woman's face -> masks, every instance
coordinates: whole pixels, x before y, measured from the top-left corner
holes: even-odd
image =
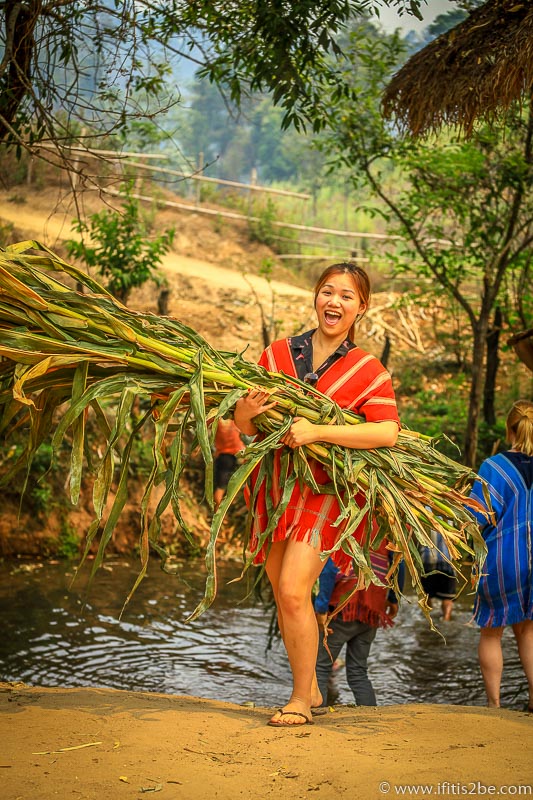
[[[320,331],[326,335],[337,338],[346,337],[357,316],[366,310],[366,306],[361,300],[353,278],[349,273],[335,273],[328,278],[317,294],[315,305]]]

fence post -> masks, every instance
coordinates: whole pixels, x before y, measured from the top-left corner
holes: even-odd
[[[71,180],[72,189],[76,189],[79,183],[79,175],[80,161],[78,156],[75,156],[75,160],[72,164],[73,168],[70,172]]]
[[[136,192],[140,194],[142,192],[143,186],[143,177],[140,171],[135,175],[134,184],[134,188]],[[151,178],[150,173],[148,176],[148,180]],[[143,163],[142,161],[141,159],[141,163]]]
[[[28,160],[26,181],[28,188],[31,184],[33,179],[34,157],[30,156]]]
[[[253,166],[251,170],[250,181],[250,186],[257,186],[257,169]],[[252,204],[253,190],[250,188],[248,192],[248,216],[251,216],[252,210]]]
[[[198,156],[197,169],[198,173],[201,173],[203,171],[204,163],[204,156],[203,152],[199,152]],[[196,191],[195,195],[196,199],[196,206],[200,205],[201,199],[201,182],[197,180],[196,185]]]

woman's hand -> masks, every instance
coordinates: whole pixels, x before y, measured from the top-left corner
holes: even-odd
[[[317,621],[320,635],[324,633],[326,629],[326,621],[328,615],[325,613],[315,612],[315,616]],[[333,633],[332,629],[328,627],[327,630],[327,634]]]
[[[235,423],[241,432],[247,435],[254,435],[258,430],[251,420],[257,416],[275,407],[277,401],[267,402],[271,396],[270,393],[261,389],[253,389],[248,389],[248,393],[237,401],[235,405],[234,418]]]
[[[317,427],[304,418],[299,417],[295,417],[290,429],[281,441],[289,447],[294,448],[312,443],[318,440]]]

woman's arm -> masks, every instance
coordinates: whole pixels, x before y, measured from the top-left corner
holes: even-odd
[[[371,449],[379,447],[392,447],[396,443],[398,435],[398,424],[394,421],[388,420],[380,422],[367,422],[354,425],[316,425],[302,418],[295,418],[294,423],[282,441],[292,448],[318,442],[335,444],[345,447],[357,449]]]

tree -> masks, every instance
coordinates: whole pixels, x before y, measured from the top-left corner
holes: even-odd
[[[178,130],[177,135],[181,148],[191,162],[195,164],[198,153],[203,152],[204,164],[212,163],[217,175],[225,177],[220,171],[226,150],[235,138],[240,122],[239,111],[234,103],[227,103],[217,88],[205,80],[196,79],[191,84],[184,103],[180,104],[174,115],[177,119]]]
[[[203,163],[210,166],[208,174],[228,179],[249,180],[252,168],[256,169],[260,183],[289,180],[296,184],[308,172],[315,178],[317,171],[315,162],[312,170],[305,170],[310,157],[316,162],[319,157],[316,151],[312,151],[308,134],[292,130],[282,130],[283,110],[275,106],[270,95],[255,93],[243,99],[239,108],[233,103],[225,102],[217,87],[197,77],[191,84],[189,92],[184,102],[172,115],[177,122],[177,138],[181,148],[191,164],[195,164],[197,153],[203,153]]]
[[[232,101],[238,104],[247,90],[272,92],[275,103],[284,107],[284,125],[303,125],[318,98],[311,89],[310,75],[327,67],[326,53],[339,54],[335,37],[351,16],[366,12],[378,13],[380,4],[394,5],[400,13],[420,14],[421,0],[277,0],[261,4],[248,0],[199,0],[193,3],[171,0],[159,5],[147,0],[62,0],[53,3],[48,0],[4,0],[0,2],[0,51],[4,50],[0,66],[0,143],[37,153],[36,143],[51,143],[66,167],[75,168],[61,147],[71,142],[73,122],[84,122],[94,134],[107,135],[123,131],[131,120],[149,117],[179,101],[179,89],[170,96],[164,92],[165,82],[172,77],[171,64],[184,57],[197,65],[211,81],[226,88]],[[139,100],[140,94],[155,101],[147,105]]]
[[[303,177],[307,158],[306,153],[310,148],[309,138],[302,133],[296,134],[291,130],[281,130],[283,114],[282,110],[273,105],[271,99],[267,96],[258,99],[251,116],[251,142],[259,177],[262,182],[289,181],[295,183]]]
[[[171,247],[175,231],[171,229],[156,237],[149,239],[149,226],[141,217],[138,201],[127,194],[122,211],[105,210],[91,215],[88,222],[78,219],[74,221],[74,229],[95,244],[90,245],[84,240],[70,240],[66,242],[69,254],[85,262],[88,267],[96,268],[101,275],[108,279],[107,288],[117,299],[126,304],[132,289],[141,286],[148,280],[158,281],[157,269],[162,257]]]
[[[345,50],[344,87],[329,104],[326,132],[321,139],[321,145],[334,168],[344,164],[353,170],[353,182],[364,181],[381,201],[389,231],[403,238],[394,256],[397,270],[410,271],[430,279],[461,307],[468,320],[472,335],[470,393],[464,457],[467,464],[475,465],[480,416],[485,380],[487,338],[492,314],[505,293],[507,284],[520,283],[530,267],[530,252],[533,241],[533,199],[529,190],[533,173],[533,107],[525,108],[523,115],[517,110],[507,125],[479,131],[469,142],[456,141],[444,134],[438,139],[419,141],[399,138],[394,129],[383,121],[379,104],[382,89],[401,56],[401,45],[397,37],[366,38],[363,52],[361,31],[354,31],[350,45]]]

